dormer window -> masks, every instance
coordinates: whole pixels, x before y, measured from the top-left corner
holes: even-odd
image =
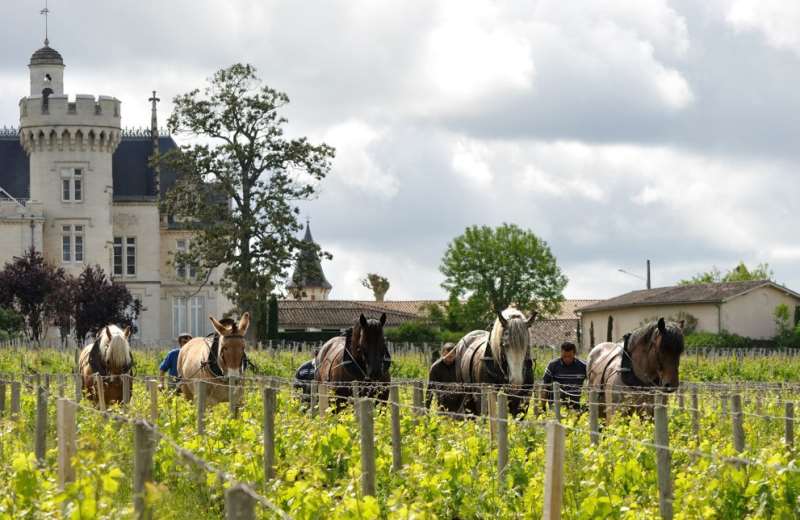
[[[61,170],[62,196],[62,202],[82,202],[83,198],[82,169],[76,168],[67,168]]]

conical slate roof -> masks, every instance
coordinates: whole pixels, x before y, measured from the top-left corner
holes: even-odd
[[[49,46],[49,44],[45,41],[45,46],[35,51],[31,57],[30,65],[64,65],[63,59],[59,52]]]
[[[305,247],[301,252],[291,279],[287,284],[287,289],[298,288],[302,289],[309,288],[316,288],[331,289],[332,285],[327,280],[322,269],[321,262],[317,254],[315,247]],[[310,223],[307,223],[304,237],[302,242],[311,246],[316,245],[311,234],[310,227]]]

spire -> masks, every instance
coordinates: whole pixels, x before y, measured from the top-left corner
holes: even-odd
[[[157,112],[157,104],[161,99],[157,97],[155,89],[152,92],[152,97],[148,99],[151,103],[151,135],[153,146],[153,158],[157,161],[159,154],[159,138]],[[154,168],[154,179],[153,184],[156,197],[160,197],[160,166],[156,161]]]
[[[310,227],[310,218],[306,217],[306,229],[303,241],[313,243],[313,238],[311,234]]]
[[[48,14],[49,16],[48,2],[49,1],[45,0],[45,7],[39,13],[44,16],[45,24],[45,34],[44,43],[45,47],[49,47],[48,30]]]
[[[305,232],[302,242],[310,245],[314,247],[301,247],[293,275],[287,285],[287,289],[301,291],[304,289],[321,289],[329,291],[332,287],[326,278],[323,271],[320,259],[317,252],[317,246],[313,239],[310,229],[310,219],[307,218]]]

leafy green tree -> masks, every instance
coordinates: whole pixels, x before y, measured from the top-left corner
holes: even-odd
[[[738,265],[724,274],[714,265],[710,271],[699,273],[691,278],[678,281],[679,285],[692,285],[714,283],[733,282],[759,280],[773,280],[775,275],[767,263],[763,263],[759,264],[753,268],[748,268],[741,260]]]
[[[379,302],[383,302],[386,294],[390,288],[390,284],[387,278],[375,273],[368,273],[366,277],[360,281],[362,286],[372,291],[376,301]]]
[[[445,277],[442,286],[458,299],[468,294],[473,302],[480,302],[492,313],[513,305],[528,312],[535,310],[545,315],[557,312],[563,299],[563,290],[567,282],[547,244],[532,232],[511,224],[504,224],[496,228],[485,226],[469,226],[463,234],[455,238],[448,246],[441,263],[440,270]]]
[[[24,326],[24,318],[12,309],[0,307],[0,340],[5,340],[13,338],[21,334]]]
[[[192,226],[196,231],[190,253],[177,254],[174,262],[194,266],[200,279],[207,279],[211,269],[222,269],[221,287],[240,310],[254,310],[260,294],[267,294],[284,279],[300,246],[297,202],[314,197],[319,183],[330,170],[334,149],[325,144],[313,145],[304,137],[290,139],[284,136],[284,127],[288,120],[278,113],[289,101],[288,96],[262,83],[252,65],[235,64],[214,74],[202,92],[198,89],[174,97],[174,111],[168,121],[170,132],[191,137],[196,141],[153,160],[177,172],[175,187],[165,197],[164,207],[171,219]]]

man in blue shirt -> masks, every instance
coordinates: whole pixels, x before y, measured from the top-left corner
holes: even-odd
[[[552,382],[558,382],[560,386],[560,404],[580,411],[580,402],[582,386],[587,376],[587,368],[585,363],[576,357],[576,345],[571,342],[564,342],[561,346],[561,356],[550,362],[545,371],[543,381],[546,385],[542,392],[543,408],[547,402],[552,402]]]
[[[174,390],[177,386],[178,378],[177,363],[180,350],[188,341],[192,339],[191,335],[187,333],[181,333],[177,339],[179,347],[170,351],[162,362],[159,368],[160,372],[160,388],[165,390],[165,376],[169,374],[168,387],[170,390]]]

